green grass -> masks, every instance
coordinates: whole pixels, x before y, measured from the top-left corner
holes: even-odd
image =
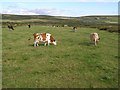
[[[117,88],[118,86],[118,37],[118,33],[110,33],[105,31],[101,31],[97,29],[85,28],[78,28],[77,34],[73,32],[72,27],[64,27],[66,28],[60,27],[54,27],[56,28],[51,27],[39,26],[35,25],[37,26],[33,26],[30,29],[25,26],[15,27],[15,31],[11,31],[6,28],[2,28],[2,52],[3,74],[2,87],[5,88]],[[57,46],[52,45],[44,47],[42,43],[41,45],[37,47],[33,47],[33,43],[34,41],[33,39],[29,41],[28,38],[32,36],[34,32],[45,33],[43,32],[51,33],[56,40],[57,42]],[[101,39],[98,44],[96,48],[91,45],[91,41],[89,40],[89,36],[91,32],[98,32]]]

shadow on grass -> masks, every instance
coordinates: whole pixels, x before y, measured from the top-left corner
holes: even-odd
[[[33,44],[29,44],[28,46],[33,47],[34,45]]]
[[[98,48],[100,48],[100,46],[98,45],[95,47],[92,43],[88,42],[83,42],[78,44],[79,45],[86,46],[90,48],[88,49],[95,50]]]
[[[76,32],[73,30],[72,30],[68,32],[78,33]]]
[[[44,46],[44,43],[38,44],[39,46],[35,46],[37,47],[41,46],[44,47],[45,47],[49,45],[47,44],[48,45]],[[30,44],[27,46],[31,47],[34,47],[34,44]],[[54,45],[50,43],[49,47],[54,46]]]
[[[30,44],[27,46],[34,47],[34,44]],[[44,46],[44,44],[37,44],[40,46]]]
[[[93,45],[89,42],[82,42],[80,43],[78,44],[80,45],[87,46],[91,46]]]
[[[75,32],[72,30],[70,31],[68,32]]]

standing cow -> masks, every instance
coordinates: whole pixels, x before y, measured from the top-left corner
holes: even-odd
[[[8,28],[14,30],[13,26],[9,24],[8,23]]]
[[[56,41],[52,36],[51,34],[47,33],[35,33],[33,34],[35,42],[34,43],[34,47],[39,46],[38,43],[40,42],[44,42],[45,43],[44,45],[45,47],[47,42],[49,47],[50,43],[53,43],[53,45],[56,45]],[[29,38],[29,40],[30,40],[30,39]]]
[[[90,35],[90,39],[91,39],[93,46],[94,44],[96,48],[98,42],[100,39],[97,33],[92,33]]]
[[[77,27],[73,27],[74,32],[77,32]]]

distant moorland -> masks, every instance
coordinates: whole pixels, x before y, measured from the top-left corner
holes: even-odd
[[[76,17],[65,17],[55,16],[39,15],[14,15],[6,14],[2,14],[2,24],[3,28],[7,27],[8,24],[13,24],[11,25],[17,24],[17,26],[26,25],[29,23],[29,24],[34,25],[40,25],[59,26],[63,27],[64,25],[68,25],[70,27],[76,26],[78,27],[93,28],[98,28],[100,30],[105,30],[111,32],[118,32],[118,18],[117,14],[116,16],[108,16],[110,15],[102,16],[92,16]]]

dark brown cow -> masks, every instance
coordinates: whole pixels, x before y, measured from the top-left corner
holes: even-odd
[[[12,25],[8,25],[8,28],[14,30],[14,29]]]
[[[28,25],[29,29],[31,26],[29,23]]]

